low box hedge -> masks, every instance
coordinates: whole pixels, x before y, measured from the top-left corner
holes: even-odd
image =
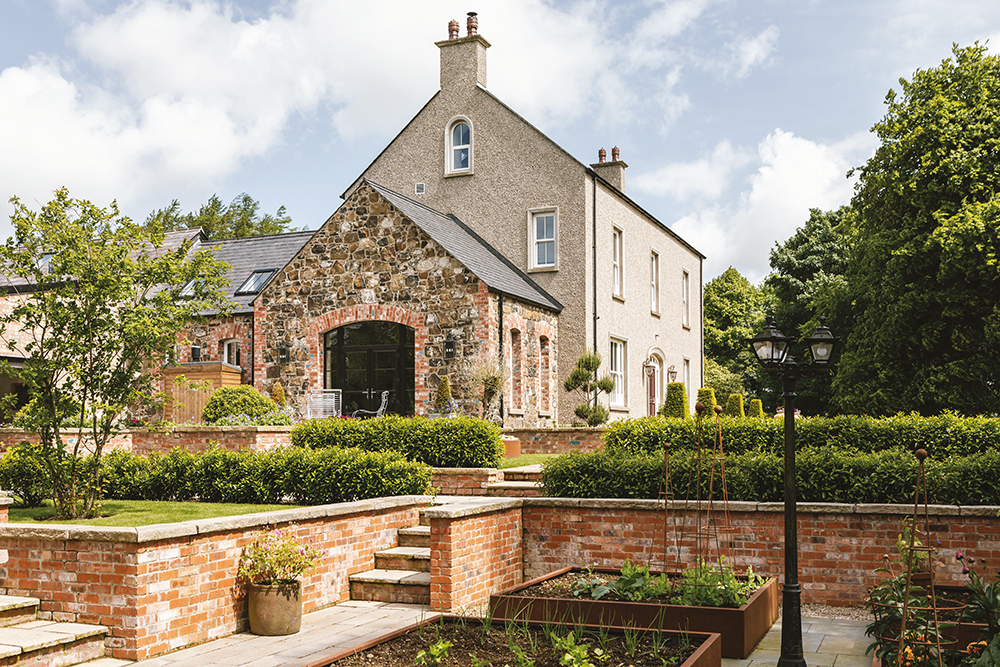
[[[918,467],[912,452],[901,448],[870,452],[824,447],[805,447],[796,457],[797,498],[801,502],[879,503],[913,503]],[[606,451],[588,454],[574,452],[551,459],[543,467],[544,495],[554,497],[658,499],[664,475],[663,454],[642,454],[634,456],[616,456]],[[967,456],[950,456],[940,460],[926,459],[928,499],[931,504],[960,505],[1000,505],[1000,452],[991,451]],[[728,499],[734,501],[777,502],[783,500],[783,457],[766,452],[751,451],[725,456]],[[712,498],[722,499],[719,465],[717,461],[714,478],[708,474],[708,465],[703,463],[701,476],[697,475],[697,452],[680,450],[670,453],[671,491],[674,499],[707,499],[709,480],[714,484]]]
[[[504,451],[499,427],[491,423],[477,418],[459,417],[438,419],[406,418],[396,415],[387,415],[376,419],[354,420],[331,418],[310,420],[296,425],[289,434],[292,445],[316,449],[331,447],[356,447],[372,451],[399,451],[409,459],[437,467],[497,467],[502,460]]]
[[[952,414],[929,417],[910,414],[879,418],[853,415],[831,417],[802,417],[796,419],[796,445],[798,449],[827,446],[870,453],[898,449],[913,450],[925,448],[932,458],[941,459],[950,456],[963,456],[1000,450],[1000,419],[984,417],[962,417]],[[605,427],[604,442],[607,450],[616,455],[661,453],[666,442],[675,450],[697,449],[697,420],[657,417],[616,421]],[[783,448],[783,421],[779,419],[723,417],[721,421],[722,439],[725,453],[757,451],[780,453]],[[703,421],[703,446],[710,446],[715,428],[714,417]]]

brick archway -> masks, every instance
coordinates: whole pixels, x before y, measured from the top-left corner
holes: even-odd
[[[319,338],[326,332],[351,323],[374,320],[394,322],[411,327],[414,331],[414,396],[415,412],[421,413],[429,400],[430,392],[427,382],[429,374],[429,363],[425,353],[425,348],[428,341],[428,331],[423,314],[396,306],[375,305],[357,305],[333,310],[313,319],[309,324],[308,339],[310,358],[317,361],[310,365],[309,373],[310,386],[316,388],[323,387],[324,350]]]

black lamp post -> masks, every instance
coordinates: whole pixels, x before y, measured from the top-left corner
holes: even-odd
[[[788,353],[794,338],[784,336],[776,327],[772,319],[759,334],[749,341],[751,350],[767,372],[781,379],[784,401],[784,584],[782,594],[782,616],[781,649],[777,667],[804,667],[801,620],[801,593],[798,581],[795,440],[795,387],[797,379],[813,372],[825,372],[837,341],[825,323],[825,318],[821,318],[821,323],[804,342],[810,351],[813,363],[809,366],[799,366]]]

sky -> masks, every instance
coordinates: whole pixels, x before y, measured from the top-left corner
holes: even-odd
[[[138,221],[177,198],[183,211],[196,210],[215,193],[227,203],[246,191],[270,214],[283,205],[297,228],[316,229],[338,208],[341,194],[438,89],[439,57],[434,42],[446,39],[448,21],[478,11],[480,32],[489,42],[487,88],[582,162],[596,163],[598,148],[620,147],[627,194],[704,254],[706,282],[732,266],[756,284],[768,275],[770,251],[807,221],[810,208],[829,210],[849,203],[854,186],[846,173],[865,162],[878,145],[870,129],[884,114],[885,95],[916,70],[936,67],[958,45],[989,41],[992,53],[1000,46],[1000,3],[993,0],[411,0],[130,0],[0,0],[0,239],[10,235],[11,196],[37,211],[59,187],[103,207],[115,200],[123,212]]]

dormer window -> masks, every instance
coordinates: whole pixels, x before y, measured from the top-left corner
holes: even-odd
[[[470,122],[465,119],[458,119],[451,124],[448,133],[448,145],[446,173],[451,174],[466,174],[472,172],[472,131]]]
[[[274,273],[276,269],[268,269],[264,270],[256,270],[242,283],[235,293],[236,295],[253,294],[257,294],[267,281]]]

